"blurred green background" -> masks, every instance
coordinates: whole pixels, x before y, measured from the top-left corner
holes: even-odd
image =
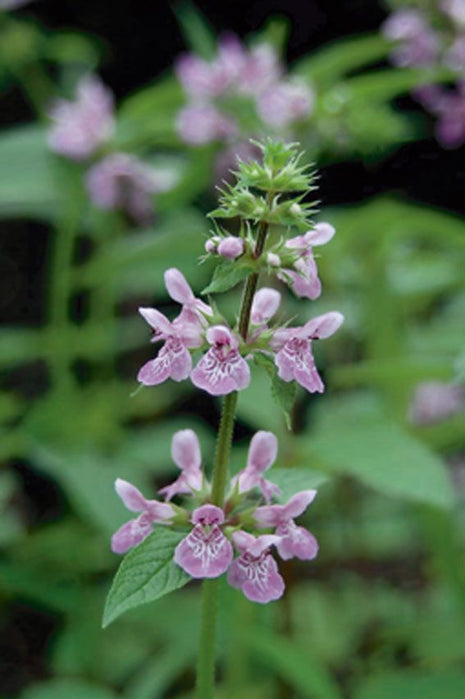
[[[204,3],[146,10],[126,4],[117,19],[104,20],[110,10],[83,5],[83,28],[73,3],[55,13],[50,4],[38,2],[0,16],[0,82],[4,107],[0,143],[0,303],[4,324],[0,332],[0,508],[0,696],[30,699],[149,699],[191,696],[199,628],[199,587],[195,584],[125,616],[102,632],[101,617],[105,597],[119,561],[109,550],[109,537],[128,517],[112,486],[116,477],[128,478],[149,496],[173,477],[170,440],[176,429],[191,427],[199,433],[206,468],[210,467],[220,405],[185,382],[136,391],[135,373],[152,354],[147,328],[136,312],[139,305],[157,306],[169,315],[174,310],[163,286],[163,270],[175,265],[198,293],[208,281],[211,267],[197,264],[210,225],[204,215],[215,206],[215,166],[222,144],[193,148],[182,143],[173,124],[184,97],[169,65],[182,48],[199,51],[225,29],[267,40],[294,59],[290,71],[313,86],[317,101],[314,113],[293,133],[321,173],[321,218],[335,225],[338,233],[318,261],[324,292],[312,307],[286,295],[286,313],[302,319],[337,308],[347,317],[341,332],[317,348],[317,362],[328,388],[323,397],[298,392],[291,434],[271,400],[266,375],[255,369],[250,389],[241,395],[232,467],[242,468],[250,435],[258,429],[274,430],[280,440],[279,466],[301,471],[314,471],[320,492],[304,521],[320,542],[320,554],[312,564],[293,562],[282,566],[288,592],[282,601],[260,608],[224,585],[219,639],[220,684],[217,697],[253,699],[303,697],[314,699],[462,699],[465,695],[465,394],[465,317],[464,147],[445,153],[432,138],[432,122],[407,95],[421,80],[417,70],[393,68],[388,61],[389,46],[377,30],[387,11],[379,3],[329,3],[238,3],[234,11]],[[79,75],[101,68],[118,96],[116,146],[175,174],[175,187],[155,197],[155,219],[150,225],[138,226],[121,212],[101,212],[91,205],[83,186],[83,167],[51,153],[47,145],[47,106],[52,96],[69,93]],[[137,18],[142,50],[129,70],[128,36],[117,40],[131,11]],[[221,297],[222,308],[233,318],[239,291]],[[161,42],[153,61],[148,46]]]

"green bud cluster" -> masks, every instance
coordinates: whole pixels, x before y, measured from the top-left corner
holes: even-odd
[[[309,165],[300,165],[301,154],[298,150],[298,144],[293,143],[289,144],[268,140],[263,143],[253,142],[262,152],[261,162],[253,160],[239,162],[238,170],[233,173],[236,179],[235,185],[228,185],[220,191],[220,206],[209,215],[214,218],[238,218],[255,224],[262,223],[296,227],[303,232],[311,226],[311,215],[315,212],[316,202],[303,202],[304,198],[315,189],[315,174]]]

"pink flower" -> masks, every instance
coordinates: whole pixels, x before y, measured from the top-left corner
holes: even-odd
[[[207,329],[206,338],[211,347],[199,362],[191,374],[191,379],[195,386],[204,390],[213,395],[225,395],[235,390],[240,390],[246,388],[250,381],[250,371],[247,364],[238,351],[239,342],[237,338],[227,327],[219,325]]]
[[[86,176],[86,186],[92,201],[98,208],[105,210],[126,210],[134,220],[144,223],[151,220],[153,213],[153,204],[152,197],[153,193],[166,190],[170,185],[165,176],[157,172],[135,157],[124,153],[113,153],[98,162],[90,168]]]
[[[278,310],[281,299],[281,294],[276,290],[272,288],[262,287],[254,296],[251,311],[251,321],[253,325],[265,326]]]
[[[238,531],[233,534],[233,543],[240,553],[239,557],[235,559],[229,569],[227,578],[230,585],[241,590],[249,600],[261,603],[266,603],[280,598],[284,591],[284,582],[278,571],[277,565],[270,553],[270,547],[279,543],[279,537],[272,535],[264,535],[256,538],[252,535],[243,531]]]
[[[190,331],[190,327],[183,324],[179,327],[172,323],[158,310],[150,308],[139,308],[139,312],[155,331],[153,341],[163,340],[164,344],[155,359],[149,361],[140,369],[137,377],[138,381],[146,385],[157,385],[170,378],[178,382],[188,378],[192,367],[192,360],[188,347],[196,346],[191,344],[196,333]]]
[[[258,431],[253,437],[250,443],[246,468],[234,477],[232,481],[232,485],[237,486],[239,494],[246,492],[258,486],[268,503],[273,495],[280,493],[280,489],[270,481],[263,478],[263,473],[270,468],[276,459],[278,446],[277,438],[273,433],[264,431]]]
[[[220,508],[210,504],[206,504],[193,511],[191,520],[194,525],[192,530],[178,545],[175,550],[174,559],[179,566],[194,578],[215,578],[224,573],[229,567],[233,558],[233,551],[232,546],[219,527],[224,521],[224,513]]]
[[[223,88],[218,76],[212,68],[212,65],[200,57],[190,52],[179,57],[175,64],[175,72],[183,88],[187,93],[196,98],[200,98],[213,97],[220,93]]]
[[[316,392],[323,393],[324,385],[315,366],[312,350],[312,340],[329,337],[339,328],[343,321],[343,315],[337,312],[330,312],[310,320],[302,327],[280,329],[274,333],[271,343],[277,353],[275,359],[279,377],[287,382],[295,380],[310,392]]]
[[[111,547],[113,552],[121,554],[140,543],[153,531],[153,523],[169,524],[169,520],[176,514],[174,510],[168,503],[161,503],[155,500],[146,500],[137,488],[125,480],[118,478],[115,482],[115,490],[122,500],[124,504],[130,511],[142,513],[135,519],[131,520],[122,526],[113,536],[111,542]]]
[[[206,316],[212,316],[213,312],[210,306],[201,300],[196,298],[190,286],[182,273],[175,268],[171,268],[164,272],[164,279],[166,288],[170,297],[183,306],[180,314],[173,322],[174,327],[181,330],[184,337],[192,335],[189,345],[190,347],[199,346],[203,343],[200,336],[207,324]]]
[[[294,269],[287,269],[277,275],[283,281],[290,283],[295,294],[299,297],[309,298],[313,300],[319,297],[321,293],[321,284],[318,274],[318,269],[313,254],[313,246],[319,246],[325,244],[331,240],[335,233],[335,228],[328,223],[322,222],[315,225],[314,229],[309,231],[304,235],[295,237],[290,239],[286,242],[285,247],[300,254],[299,258],[293,265]]]
[[[438,123],[436,127],[436,136],[441,145],[446,148],[455,148],[465,143],[465,84],[460,83],[457,90],[453,92],[444,92],[435,110],[439,117]]]
[[[302,120],[310,114],[313,108],[315,99],[313,92],[308,86],[302,83],[282,82],[270,86],[264,93],[260,95],[257,101],[257,111],[260,117],[264,122],[277,129],[283,128],[296,121]]]
[[[236,236],[229,236],[222,239],[218,246],[217,251],[219,255],[224,257],[228,259],[234,259],[242,255],[244,251],[244,240]]]
[[[201,470],[201,455],[199,442],[197,437],[193,430],[188,429],[178,431],[174,435],[172,441],[171,453],[173,460],[181,470],[181,475],[171,484],[160,490],[159,493],[164,495],[167,501],[171,500],[175,495],[182,494],[192,494],[192,492],[201,490],[203,483],[203,478]]]
[[[83,160],[89,157],[104,143],[110,139],[114,131],[113,100],[111,93],[103,84],[97,76],[86,76],[80,80],[77,86],[77,96],[74,101],[59,99],[55,100],[50,109],[49,115],[53,122],[48,137],[50,148],[54,151],[74,160]]]
[[[316,495],[316,490],[306,490],[295,494],[286,505],[271,505],[258,507],[253,515],[259,527],[276,527],[274,534],[281,538],[276,544],[279,555],[286,560],[295,557],[305,560],[313,559],[318,553],[318,543],[311,533],[304,528],[296,525],[294,519],[305,511]]]
[[[237,128],[233,120],[219,111],[215,106],[208,104],[193,104],[187,106],[180,110],[177,116],[176,128],[180,137],[185,143],[196,146],[204,145],[219,140],[226,140],[237,133]]]

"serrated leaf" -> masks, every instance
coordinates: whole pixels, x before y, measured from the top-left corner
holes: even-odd
[[[104,611],[102,626],[106,627],[123,613],[128,610],[158,599],[172,591],[184,586],[191,578],[180,567],[174,563],[173,556],[175,548],[186,534],[159,527],[149,537],[125,556],[117,572],[107,598]]]
[[[295,382],[286,382],[279,378],[275,364],[272,358],[262,353],[257,353],[254,357],[255,363],[266,370],[271,379],[271,393],[273,398],[284,414],[288,429],[291,429],[291,413],[294,404],[296,392],[296,386]]]
[[[210,283],[201,293],[205,294],[223,292],[230,289],[250,275],[254,268],[249,265],[242,265],[232,262],[218,264],[214,271],[213,277]]]

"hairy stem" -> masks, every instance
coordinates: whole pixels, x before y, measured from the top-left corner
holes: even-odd
[[[204,579],[203,590],[201,630],[198,661],[196,693],[197,699],[213,699],[215,684],[215,657],[216,623],[217,617],[220,579]],[[219,430],[217,440],[212,485],[211,503],[219,507],[223,507],[235,418],[238,395],[236,391],[224,396]],[[245,341],[248,334],[252,304],[258,281],[259,273],[253,273],[246,280],[243,293],[239,317],[239,333]],[[263,253],[268,227],[267,222],[261,222],[258,229],[254,255],[257,258]],[[273,198],[270,193],[269,199]]]

